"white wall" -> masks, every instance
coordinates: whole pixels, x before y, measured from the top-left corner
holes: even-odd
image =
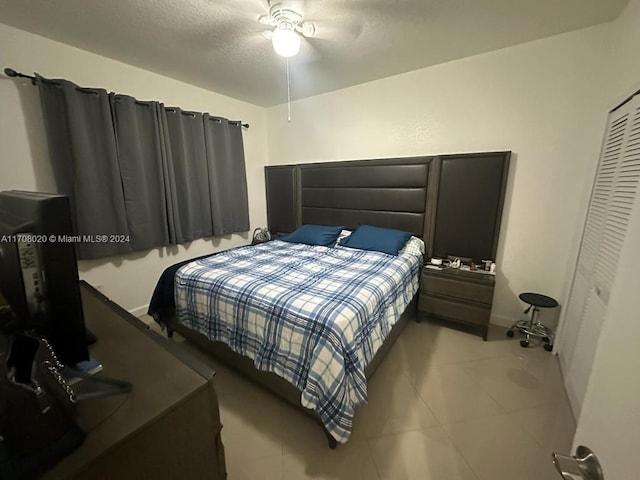
[[[493,323],[506,324],[523,313],[517,295],[522,291],[532,291],[549,294],[564,304],[572,272],[584,210],[591,187],[607,112],[600,87],[603,74],[601,67],[608,36],[607,26],[598,26],[384,79],[294,102],[292,106],[292,123],[286,123],[286,104],[268,109],[269,164],[273,164],[503,150],[513,151],[509,183],[497,260],[499,272],[493,310]],[[296,71],[294,66],[291,80],[295,90]]]
[[[266,163],[266,117],[264,109],[60,43],[0,24],[0,66],[13,68],[26,73],[37,72],[48,77],[66,78],[82,86],[98,87],[148,100],[158,100],[190,110],[203,111],[249,123],[251,128],[244,131],[244,140],[250,202],[250,219],[252,227],[266,225],[266,214],[263,167]],[[53,191],[54,185],[47,159],[47,147],[40,115],[37,91],[30,83],[0,76],[0,144],[2,151],[0,158],[0,190],[17,189]],[[180,260],[247,243],[247,235],[232,235],[227,237],[195,241],[186,246],[163,248],[102,260],[79,262],[81,277],[101,288],[104,293],[125,308],[141,314],[149,300],[156,281],[165,267]]]
[[[574,441],[574,448],[581,443],[592,448],[602,464],[606,477],[622,480],[638,479],[637,448],[640,444],[640,385],[637,368],[640,363],[640,350],[637,343],[640,338],[640,323],[638,319],[638,267],[640,260],[640,197],[636,197],[635,205],[621,256],[621,261],[611,294],[606,317],[602,329]],[[620,99],[624,92],[630,93],[640,90],[640,0],[632,0],[619,18],[610,25],[612,35],[605,69],[608,73],[605,91],[609,100]]]
[[[611,35],[604,68],[606,79],[604,86],[609,106],[615,106],[617,100],[627,97],[640,89],[640,0],[631,0],[619,18],[609,24]]]

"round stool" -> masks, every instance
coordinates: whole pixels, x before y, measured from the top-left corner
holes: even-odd
[[[530,318],[518,321],[513,324],[507,332],[507,337],[513,337],[515,328],[525,335],[525,338],[519,342],[522,347],[528,347],[530,343],[530,338],[533,337],[541,338],[544,343],[545,350],[552,351],[553,345],[554,334],[552,330],[537,320],[536,318],[540,308],[554,308],[558,306],[558,302],[551,297],[536,293],[526,292],[519,295],[520,300],[529,305],[523,313],[527,314],[531,311]]]

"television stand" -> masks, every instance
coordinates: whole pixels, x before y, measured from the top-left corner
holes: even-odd
[[[226,478],[224,452],[220,434],[221,428],[217,398],[213,383],[214,371],[192,357],[178,345],[149,330],[144,324],[85,282],[81,282],[80,286],[85,323],[101,340],[91,347],[91,354],[103,364],[103,371],[96,376],[106,375],[131,382],[133,389],[129,394],[78,402],[78,412],[87,436],[84,442],[75,452],[64,458],[43,476],[41,480],[104,480],[140,478],[159,479],[172,478],[222,480]]]
[[[79,383],[74,383],[73,387],[76,397],[77,402],[102,398],[114,395],[120,395],[132,392],[132,385],[130,382],[102,376],[95,376],[95,374],[84,372],[72,367],[65,367],[61,374],[68,380],[74,380],[76,379],[83,380]]]

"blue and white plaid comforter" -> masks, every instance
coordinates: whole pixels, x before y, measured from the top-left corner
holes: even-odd
[[[347,248],[331,248],[275,241],[254,246],[238,248],[187,264],[178,271],[175,277],[175,295],[177,318],[184,325],[205,335],[210,339],[224,342],[237,352],[253,359],[256,368],[272,372],[286,379],[302,391],[301,405],[316,411],[329,432],[340,442],[346,442],[350,436],[355,406],[367,401],[366,367],[418,289],[418,274],[422,258],[412,255],[396,256]]]

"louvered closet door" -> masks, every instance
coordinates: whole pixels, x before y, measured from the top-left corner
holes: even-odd
[[[606,314],[609,297],[615,278],[621,252],[631,212],[634,207],[640,176],[640,95],[634,98],[610,114],[606,133],[588,212],[572,289],[568,303],[560,355],[568,395],[575,415],[579,415],[587,386],[603,321]]]

